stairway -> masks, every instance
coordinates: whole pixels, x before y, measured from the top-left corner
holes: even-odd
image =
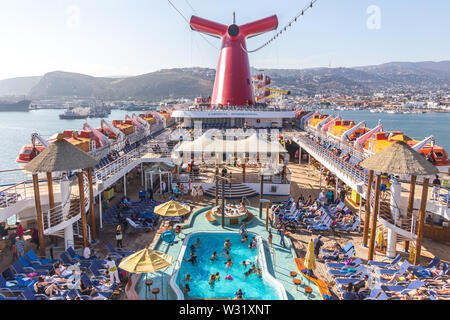
[[[231,184],[231,188],[229,184],[225,184],[225,198],[228,199],[242,199],[240,198],[245,197],[247,198],[257,196],[259,193],[254,190],[250,187],[245,184],[240,183],[236,184]],[[208,188],[204,191],[204,194],[211,197],[215,197],[216,195],[216,187],[214,184],[212,187]],[[222,196],[222,189],[220,183],[219,186],[219,190],[218,194],[221,199]]]

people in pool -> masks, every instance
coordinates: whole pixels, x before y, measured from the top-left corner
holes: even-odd
[[[232,267],[233,263],[231,259],[228,259],[226,263],[224,264],[226,264],[226,268],[228,269]]]
[[[216,272],[215,276],[216,274],[216,281],[220,280],[220,273],[218,272]]]
[[[244,260],[244,261],[241,262],[243,263],[239,264],[245,267],[243,268],[246,269],[248,264],[250,263],[246,263],[248,262]]]
[[[187,262],[192,262],[192,265],[196,265],[197,263],[197,256],[191,252],[190,254],[190,258],[188,259],[182,259],[185,260]]]
[[[243,298],[244,294],[241,289],[237,289],[239,290],[235,293],[235,299],[237,300],[241,300],[245,298]]]
[[[195,253],[196,249],[195,245],[193,243],[190,247],[191,253]]]
[[[252,237],[252,241],[250,243],[248,247],[251,249],[254,248],[256,248],[256,241],[255,237]]]
[[[224,250],[230,250],[232,245],[231,241],[227,238],[224,244]]]
[[[199,248],[201,245],[201,243],[200,238],[197,238],[196,243],[195,241],[194,246],[195,248]]]
[[[183,287],[183,284],[180,284],[180,285],[182,289],[184,294],[187,295],[190,293],[190,289],[189,284],[186,283]]]
[[[228,250],[224,252],[222,254],[223,256],[224,254],[227,260],[231,259],[231,256]]]
[[[212,261],[214,261],[218,259],[218,256],[216,251],[214,251],[210,259]]]
[[[241,240],[242,244],[243,243],[248,241],[248,235],[246,234],[244,235],[243,236]]]
[[[247,228],[245,222],[240,226],[240,234],[242,237],[246,235],[247,233]]]
[[[192,277],[188,274],[187,273],[184,280],[187,281],[192,281]]]
[[[209,284],[212,285],[214,284],[217,279],[216,276],[216,274],[212,273],[209,278]]]

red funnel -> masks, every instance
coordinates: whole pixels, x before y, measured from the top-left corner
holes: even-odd
[[[269,17],[239,26],[232,24],[228,26],[194,16],[191,17],[190,24],[193,30],[205,33],[222,39],[222,43],[211,102],[212,105],[226,105],[241,106],[254,104],[254,97],[250,72],[250,67],[248,57],[246,50],[246,38],[254,36],[276,29],[278,25],[278,20],[275,14]]]

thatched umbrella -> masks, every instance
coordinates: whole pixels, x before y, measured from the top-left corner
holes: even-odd
[[[437,173],[438,171],[432,163],[428,161],[419,153],[412,149],[409,145],[402,141],[394,143],[361,162],[361,166],[368,169],[381,172],[386,172],[391,174],[406,175],[432,175]]]
[[[438,171],[434,165],[428,161],[420,154],[403,141],[399,141],[394,143],[372,156],[361,162],[361,166],[372,171],[384,172],[392,174],[407,175],[411,175],[411,183],[415,183],[415,177],[420,175],[427,176],[436,174]],[[429,178],[424,178],[422,193],[421,205],[419,215],[419,222],[417,234],[416,252],[415,259],[415,264],[419,263],[423,230],[423,226],[425,215]],[[375,236],[376,223],[378,211],[378,205],[375,205],[373,216],[369,250],[369,260],[373,260],[373,251]],[[380,190],[379,189],[381,176],[377,175],[376,181],[375,198],[375,204],[378,203]],[[410,205],[414,196],[414,188],[410,188],[410,200]],[[412,206],[408,205],[408,212],[412,210]],[[366,201],[370,202],[370,194]]]
[[[91,168],[98,164],[98,160],[73,145],[64,139],[65,134],[59,134],[54,142],[31,161],[23,168],[33,174],[33,178],[35,201],[39,236],[40,250],[40,255],[45,255],[45,249],[43,227],[42,212],[40,198],[38,177],[38,173],[47,173],[49,188],[49,203],[52,210],[54,205],[52,182],[52,172],[56,172],[69,171],[89,168],[89,175],[91,175]],[[84,205],[80,205],[82,218],[84,245],[87,246],[87,232],[85,210]],[[83,176],[81,171],[78,174],[80,197],[80,204],[84,204],[84,199]],[[91,216],[94,222],[94,213],[92,209]],[[92,182],[90,188],[92,192]],[[95,230],[95,221],[93,227]],[[91,204],[93,200],[91,197]]]

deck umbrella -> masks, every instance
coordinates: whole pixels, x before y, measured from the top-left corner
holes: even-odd
[[[361,162],[360,165],[364,168],[375,171],[401,175],[411,175],[411,182],[415,182],[415,177],[420,175],[425,176],[433,175],[438,173],[437,169],[431,162],[427,161],[423,155],[412,149],[409,145],[402,141],[394,143]],[[423,226],[425,217],[429,178],[425,177],[423,183],[421,204],[419,212],[419,221],[417,231],[416,253],[415,258],[415,264],[419,264],[423,230]],[[373,218],[369,246],[369,260],[373,260],[373,254],[378,206],[376,204]],[[375,199],[378,199],[379,193],[379,182],[381,176],[377,175],[377,185],[375,191]],[[409,197],[411,203],[414,189],[411,188]]]
[[[56,172],[63,172],[83,169],[95,167],[100,162],[95,158],[65,140],[66,136],[63,134],[58,134],[54,142],[31,161],[23,167],[25,170],[32,173],[33,179],[35,202],[40,248],[40,254],[45,256],[44,229],[39,188],[38,173],[47,173],[49,192],[50,211],[54,215],[54,205],[52,179],[51,173]],[[87,244],[87,231],[85,209],[84,205],[80,206],[83,229],[83,240],[85,247]],[[79,188],[79,197],[80,203],[84,203],[84,189],[83,176],[80,171],[78,174]],[[90,183],[90,188],[93,186]],[[92,218],[94,214],[92,211]]]
[[[190,208],[188,205],[172,200],[169,201],[155,207],[154,209],[154,213],[164,217],[171,217],[182,216],[190,212]]]
[[[165,268],[169,267],[173,262],[173,257],[164,253],[151,249],[145,248],[123,259],[119,265],[119,268],[131,273],[146,273],[146,281],[147,279],[147,273],[152,272],[156,272]],[[146,289],[146,299],[147,297],[147,287]]]

